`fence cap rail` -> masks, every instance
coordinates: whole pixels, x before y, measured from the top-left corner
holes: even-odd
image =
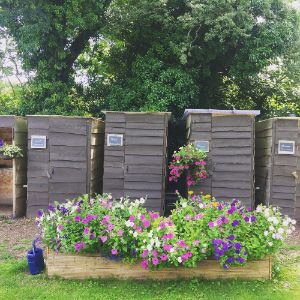
[[[260,111],[258,110],[228,110],[210,109],[186,109],[184,113],[183,118],[187,118],[189,114],[207,114],[226,115],[247,115],[256,116],[260,114]]]

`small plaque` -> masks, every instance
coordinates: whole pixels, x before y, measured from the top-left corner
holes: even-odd
[[[107,146],[123,146],[123,134],[107,134]]]
[[[295,141],[279,140],[278,145],[278,154],[295,154]]]
[[[47,144],[46,140],[46,136],[42,136],[32,135],[31,138],[31,148],[34,149],[46,149],[46,144]]]
[[[194,144],[196,148],[205,152],[209,152],[209,141],[195,141]]]

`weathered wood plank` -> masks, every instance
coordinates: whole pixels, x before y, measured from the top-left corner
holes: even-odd
[[[231,267],[227,270],[221,269],[219,262],[214,260],[205,260],[198,263],[196,268],[185,268],[181,267],[173,268],[163,268],[155,271],[145,270],[138,264],[131,264],[113,261],[98,255],[83,255],[61,254],[57,255],[49,251],[46,256],[46,271],[49,278],[57,276],[67,279],[108,278],[129,279],[142,280],[151,279],[162,280],[199,278],[214,279],[226,279],[230,278],[249,279],[271,279],[272,273],[272,262],[270,257],[259,261],[248,261],[246,265],[242,267]]]

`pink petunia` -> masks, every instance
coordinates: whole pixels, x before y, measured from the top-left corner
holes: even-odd
[[[156,249],[155,248],[152,252],[152,255],[155,257],[157,257],[158,253]]]
[[[122,237],[124,232],[123,230],[119,230],[117,234],[118,234],[119,237]]]
[[[150,221],[146,219],[142,221],[144,227],[146,228],[150,227]]]
[[[113,230],[114,226],[113,224],[108,224],[107,228],[108,230],[109,231]]]
[[[135,218],[132,214],[129,218],[129,219],[132,223],[135,219]]]
[[[172,248],[172,245],[166,244],[164,246],[163,244],[163,249],[168,252],[170,252]]]
[[[87,227],[84,229],[84,234],[89,234],[90,229]]]
[[[222,221],[221,219],[218,219],[216,222],[218,226],[221,226],[223,222]]]
[[[152,259],[152,263],[153,265],[157,265],[159,262],[159,261],[156,257]]]
[[[164,221],[161,221],[159,226],[161,229],[165,229],[165,225]]]
[[[148,267],[148,260],[144,260],[141,262],[141,266],[145,269],[149,268]]]
[[[86,218],[82,220],[82,222],[85,226],[86,225],[89,223],[88,218],[87,220]]]
[[[212,228],[213,226],[214,228],[214,222],[210,221],[208,224],[208,226]]]
[[[74,217],[74,221],[76,222],[80,222],[81,219],[79,215],[78,215]]]
[[[160,257],[160,258],[162,261],[166,261],[168,258],[169,257],[165,254],[162,254]]]
[[[104,243],[107,241],[108,237],[106,236],[100,236],[100,240]]]
[[[179,240],[178,243],[179,246],[181,247],[185,247],[186,245],[186,244],[183,240]]]
[[[141,257],[142,255],[142,259],[143,258],[147,257],[148,253],[148,250],[146,249],[144,250],[143,251]]]
[[[158,218],[159,216],[159,214],[157,213],[150,212],[149,214],[151,219],[153,220]]]
[[[118,253],[117,249],[112,249],[111,252],[112,255],[116,255]]]
[[[194,246],[197,247],[199,244],[199,240],[195,240],[194,242]]]

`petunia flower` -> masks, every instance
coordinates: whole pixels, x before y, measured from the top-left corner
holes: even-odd
[[[236,227],[239,223],[239,221],[235,219],[235,221],[234,219],[231,225],[234,227]]]
[[[162,261],[166,261],[168,258],[168,257],[165,253],[161,255],[160,258]]]
[[[84,229],[84,234],[89,234],[90,229],[87,227]]]
[[[124,232],[123,230],[119,230],[117,234],[118,234],[119,237],[122,237]]]
[[[208,225],[210,228],[214,227],[214,222],[210,221],[208,224]]]
[[[148,260],[144,260],[141,262],[141,266],[145,269],[149,268],[148,267]]]
[[[74,221],[76,222],[80,222],[81,219],[79,215],[78,215],[74,217]]]
[[[63,227],[62,224],[59,224],[57,227],[57,231],[60,232],[61,232]]]
[[[142,258],[148,257],[147,256],[148,254],[148,250],[146,249],[144,249],[141,256],[142,256]]]
[[[142,221],[144,227],[146,228],[150,227],[150,221],[146,219]]]
[[[105,243],[107,241],[108,237],[106,236],[100,236],[100,241],[101,239],[102,243]]]
[[[116,255],[118,253],[117,249],[112,249],[111,252],[112,255]]]
[[[156,265],[160,262],[159,261],[155,256],[152,260],[152,264],[155,265]]]
[[[108,224],[107,228],[108,230],[109,231],[113,230],[114,226],[113,224]]]
[[[196,248],[199,244],[199,240],[195,240],[194,242],[194,246],[196,246]]]

